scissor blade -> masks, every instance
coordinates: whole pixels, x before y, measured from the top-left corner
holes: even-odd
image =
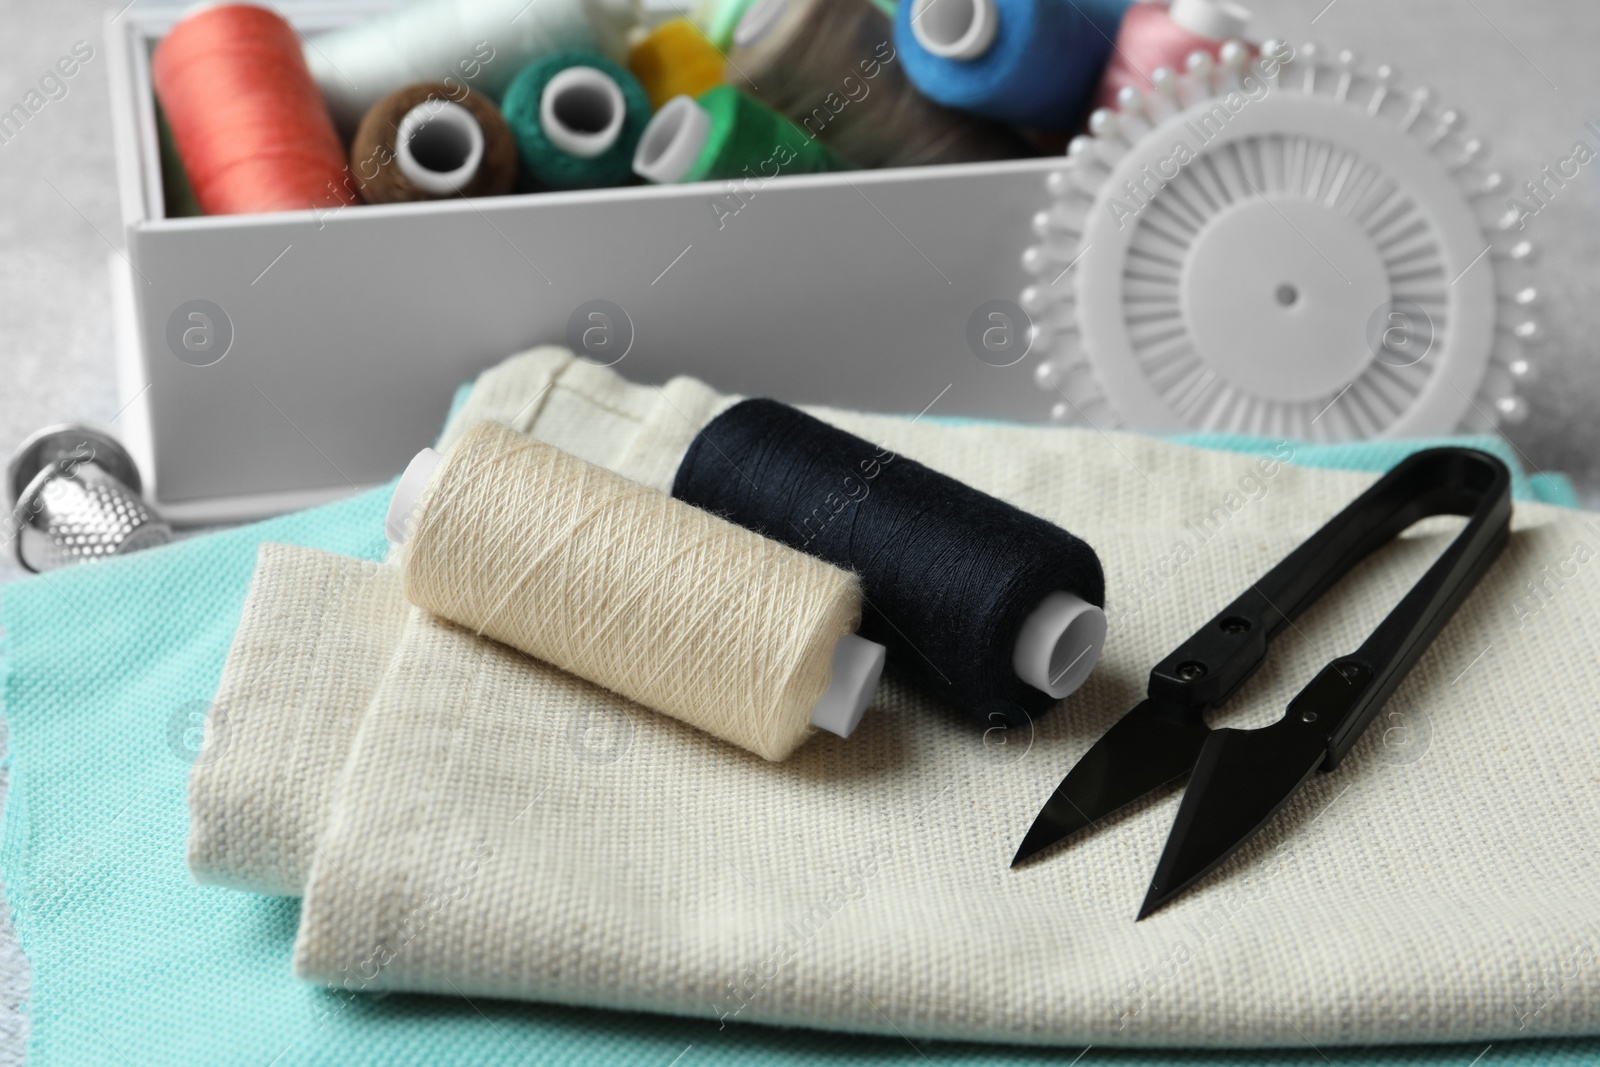
[[[1114,724],[1076,764],[1049,798],[1022,842],[1012,862],[1012,867],[1155,789],[1183,775],[1192,768],[1210,731],[1196,712],[1146,699]]]
[[[1252,730],[1221,729],[1211,732],[1200,753],[1138,918],[1142,920],[1217,867],[1268,821],[1323,762],[1327,755],[1327,733],[1300,722],[1292,713],[1271,726]]]

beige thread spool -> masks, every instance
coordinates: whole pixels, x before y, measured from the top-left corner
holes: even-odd
[[[923,97],[907,79],[893,44],[893,29],[889,19],[868,0],[758,0],[738,23],[725,73],[726,81],[749,92],[857,166],[869,168],[997,160],[1036,154],[1020,137],[1007,128],[942,107]]]
[[[500,195],[511,191],[517,172],[516,146],[509,129],[492,101],[459,85],[453,88],[443,83],[419,83],[399,89],[378,101],[363,117],[350,147],[350,170],[360,194],[368,204],[406,202],[452,197]]]
[[[480,423],[445,458],[428,449],[415,458],[394,492],[387,525],[390,539],[400,544],[405,590],[412,603],[771,760],[785,759],[819,727],[848,737],[871,700],[884,663],[884,648],[857,635],[862,599],[856,576],[494,423]]]

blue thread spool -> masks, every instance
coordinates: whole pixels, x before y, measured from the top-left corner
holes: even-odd
[[[1064,132],[1075,128],[1093,95],[1129,0],[902,0],[895,19],[894,37],[908,76],[925,95],[940,104],[1019,125]]]

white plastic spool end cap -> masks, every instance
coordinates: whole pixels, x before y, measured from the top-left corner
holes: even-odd
[[[1108,627],[1104,611],[1070,593],[1057,591],[1044,598],[1024,622],[1014,646],[1013,668],[1022,681],[1056,699],[1063,698],[1079,688],[1097,663],[1102,650]]]
[[[1230,0],[1172,0],[1168,16],[1180,27],[1196,35],[1219,41],[1245,37],[1252,15],[1248,9]]]
[[[652,182],[670,184],[682,181],[694,165],[710,136],[711,120],[709,113],[688,95],[681,95],[668,101],[652,118],[643,132],[633,162],[634,173]]]
[[[998,17],[996,0],[914,0],[911,21],[912,33],[917,42],[930,53],[941,58],[956,60],[971,60],[983,56],[990,47],[997,31]]]
[[[626,113],[626,103],[617,81],[595,67],[573,66],[559,72],[546,85],[540,98],[540,124],[551,143],[563,152],[578,158],[594,158],[609,149],[620,135]]]
[[[409,522],[424,489],[443,460],[442,454],[431,448],[425,448],[414,456],[402,474],[392,495],[385,521],[385,535],[391,544],[400,545],[405,541]]]
[[[854,732],[873,698],[884,668],[886,656],[886,647],[854,634],[847,634],[836,643],[831,661],[831,678],[829,686],[812,710],[811,723],[818,728],[846,738]]]
[[[396,129],[395,162],[402,174],[416,186],[436,195],[447,195],[457,192],[475,177],[482,163],[485,151],[485,138],[478,121],[465,107],[449,101],[427,100],[413,107],[402,117]]]

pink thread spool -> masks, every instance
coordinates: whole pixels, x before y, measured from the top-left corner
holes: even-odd
[[[1126,86],[1145,93],[1153,89],[1148,75],[1161,66],[1183,72],[1188,55],[1196,51],[1208,52],[1214,60],[1226,40],[1242,38],[1248,27],[1251,12],[1231,0],[1173,0],[1170,5],[1159,1],[1134,3],[1124,14],[1110,60],[1102,76],[1094,107],[1116,108],[1118,92]]]

